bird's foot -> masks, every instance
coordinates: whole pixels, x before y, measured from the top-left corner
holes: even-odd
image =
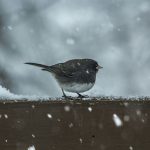
[[[82,95],[78,93],[76,94],[78,94],[78,98],[82,98],[80,99],[84,98],[88,98],[90,96],[86,95]]]
[[[63,98],[69,100],[67,99],[71,99],[72,101],[73,97],[69,96],[66,95],[63,89],[62,88],[63,97],[62,95]]]
[[[72,101],[73,97],[65,95],[61,96],[65,99],[71,99]]]

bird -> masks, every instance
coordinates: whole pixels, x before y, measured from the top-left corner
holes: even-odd
[[[76,93],[80,99],[85,97],[86,96],[80,94],[89,90],[94,86],[96,79],[96,75],[99,70],[100,69],[104,68],[98,64],[97,61],[87,58],[83,59],[72,59],[62,63],[58,63],[50,66],[48,65],[38,64],[40,63],[26,62],[25,64],[36,66],[41,68],[41,70],[50,72],[54,77],[58,83],[62,91],[63,95],[63,97],[67,98],[68,97],[65,92],[69,92]]]

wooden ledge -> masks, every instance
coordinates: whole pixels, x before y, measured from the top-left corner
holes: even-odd
[[[118,98],[114,99],[104,98],[90,98],[92,99],[84,100],[75,99],[73,100],[63,100],[59,99],[55,100],[36,101],[24,100],[0,100],[0,149],[5,150],[28,150],[29,147],[34,145],[35,150],[90,150],[98,150],[145,150],[149,149],[150,145],[150,98],[132,99],[124,99]],[[117,121],[120,121],[119,125]]]

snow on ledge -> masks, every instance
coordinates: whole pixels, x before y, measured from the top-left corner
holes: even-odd
[[[8,89],[5,88],[0,85],[0,97],[2,98],[6,98],[15,96],[15,95],[11,93]]]
[[[56,100],[65,100],[64,98],[58,97],[60,98],[54,97],[45,96],[29,95],[19,95],[11,93],[9,90],[4,87],[3,88],[0,84],[0,100],[12,100],[16,101],[20,100],[35,101],[39,101]],[[139,97],[137,96],[124,97],[118,96],[107,96],[103,95],[99,96],[98,95],[93,97],[93,95],[89,96],[88,98],[84,98],[82,99],[83,101],[88,100],[88,101],[92,100],[97,101],[119,101],[117,100],[122,101],[142,101],[146,100],[150,101],[150,97],[148,96]],[[79,98],[75,97],[73,97],[69,100],[76,100],[78,99],[79,101]]]
[[[7,100],[5,99],[10,100],[47,100],[51,99],[47,96],[42,96],[42,97],[34,95],[30,96],[26,95],[17,95],[12,93],[7,89],[4,87],[3,88],[0,84],[0,100]]]

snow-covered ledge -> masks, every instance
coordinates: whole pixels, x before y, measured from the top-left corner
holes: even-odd
[[[12,93],[7,89],[4,87],[3,88],[0,84],[0,102],[1,102],[5,101],[6,103],[13,102],[19,102],[36,101],[41,101],[39,102],[43,101],[43,103],[47,102],[47,101],[51,102],[49,101],[60,101],[64,102],[65,101],[69,102],[70,100],[70,102],[77,101],[77,104],[80,100],[81,101],[84,103],[88,102],[86,101],[98,103],[96,102],[98,101],[104,102],[109,101],[120,101],[125,102],[129,101],[129,102],[133,101],[133,103],[137,102],[138,101],[142,101],[142,102],[150,100],[150,97],[126,97],[110,96],[103,96],[93,97],[83,98],[81,99],[76,97],[66,98],[66,99],[59,97],[61,98],[56,98],[48,96],[44,96],[28,95],[17,95]]]

